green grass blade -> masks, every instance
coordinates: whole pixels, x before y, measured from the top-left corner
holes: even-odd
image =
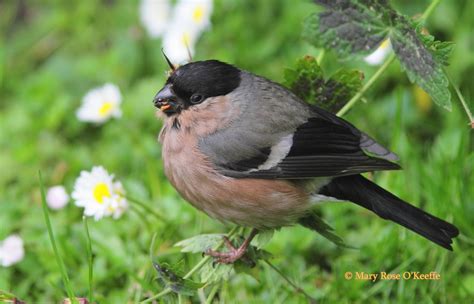
[[[157,219],[166,223],[168,223],[168,222],[164,216],[157,212],[152,208],[146,204],[142,202],[141,201],[129,196],[126,196],[127,200],[136,205],[142,208],[146,211],[155,216]]]
[[[57,263],[60,269],[62,278],[64,283],[67,294],[72,303],[78,303],[74,295],[70,282],[64,263],[59,253],[53,231],[49,215],[48,207],[47,207],[45,191],[41,171],[39,171],[39,180],[41,192],[42,206],[43,211],[46,224],[49,236],[53,249]]]
[[[87,245],[86,247],[88,262],[89,273],[88,278],[88,288],[89,286],[88,295],[88,299],[90,303],[93,303],[93,263],[92,248],[92,244],[89,231],[87,218],[83,215],[84,230],[85,228],[86,236],[86,241]]]

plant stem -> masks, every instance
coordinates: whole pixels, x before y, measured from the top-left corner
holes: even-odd
[[[275,271],[289,284],[294,288],[296,292],[303,294],[309,301],[311,303],[317,302],[316,301],[316,300],[308,294],[301,288],[294,283],[287,277],[275,266],[267,259],[263,260]]]
[[[90,303],[93,303],[93,291],[92,293],[93,287],[93,263],[92,248],[92,244],[89,231],[87,218],[83,215],[84,230],[85,228],[86,236],[86,241],[87,245],[86,249],[88,258],[89,274],[89,278],[88,276],[89,282],[89,290],[88,299]]]
[[[473,115],[468,106],[462,94],[457,86],[458,85],[455,85],[452,79],[449,75],[445,69],[445,73],[447,76],[448,80],[454,89],[466,113],[470,121],[469,125],[474,129],[474,119]]]
[[[146,204],[136,199],[129,196],[126,196],[127,199],[138,206],[142,207],[144,209],[155,216],[158,219],[162,221],[167,222],[167,221],[165,218],[165,217],[158,213],[152,208]]]
[[[351,98],[337,114],[338,116],[342,116],[348,112],[352,107],[355,104],[360,100],[363,95],[373,84],[385,71],[394,60],[396,56],[394,55],[396,54],[391,54],[390,56],[383,64],[372,76],[355,95]]]
[[[196,272],[206,264],[211,258],[210,256],[205,256],[205,257],[201,259],[201,261],[192,268],[187,274],[183,276],[183,279],[187,279],[189,278]],[[147,299],[139,303],[143,304],[148,303],[149,303],[155,300],[172,292],[171,288],[167,287],[162,291],[154,296]],[[227,235],[228,238],[230,238],[237,232],[238,226],[235,226]],[[214,249],[214,250],[218,250],[219,248],[223,246],[224,242],[223,239]]]
[[[436,7],[441,1],[442,0],[433,0],[424,12],[421,18],[423,21],[427,19],[429,17]]]
[[[74,295],[70,282],[64,263],[60,255],[55,239],[49,215],[48,206],[47,208],[45,191],[41,171],[38,171],[42,202],[42,207],[46,224],[49,237],[55,256],[58,266],[59,266],[64,285],[69,298],[73,304],[78,302]]]
[[[206,300],[205,304],[211,304],[213,299],[219,288],[220,287],[219,284],[215,284],[217,285],[214,285],[209,294]]]
[[[325,49],[321,49],[318,55],[316,60],[318,65],[321,65],[321,63],[325,55]]]

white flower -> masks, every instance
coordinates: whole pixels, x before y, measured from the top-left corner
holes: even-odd
[[[4,267],[8,267],[16,263],[20,262],[23,258],[25,253],[24,250],[23,240],[17,235],[10,235],[4,240],[0,243],[0,265]]]
[[[58,186],[54,186],[48,189],[48,191],[46,197],[46,201],[49,207],[56,210],[58,209],[62,209],[67,204],[69,200],[69,196],[64,187],[59,185]]]
[[[213,6],[212,0],[182,0],[177,3],[173,13],[173,18],[171,23],[165,33],[163,39],[163,50],[173,63],[180,64],[190,60],[190,56],[194,55],[195,44],[203,31],[210,26],[210,18]]]
[[[191,28],[181,27],[171,27],[165,34],[163,41],[163,50],[164,52],[173,64],[181,64],[189,61],[194,54],[195,44],[198,38],[198,32]]]
[[[213,4],[212,0],[180,0],[176,5],[173,17],[173,21],[185,27],[193,28],[196,32],[201,32],[210,26],[210,18],[213,8]]]
[[[385,59],[390,53],[392,49],[391,44],[389,39],[385,39],[380,45],[373,53],[365,57],[364,60],[370,65],[379,65],[383,63]]]
[[[95,166],[90,172],[82,171],[78,179],[76,180],[72,196],[77,206],[85,208],[84,213],[87,216],[94,216],[95,220],[98,220],[105,216],[113,216],[113,218],[119,218],[128,206],[127,200],[125,198],[125,192],[120,182],[114,182],[114,176],[109,174],[102,166]]]
[[[79,120],[87,122],[102,123],[111,118],[112,117],[120,117],[122,113],[120,108],[121,100],[121,94],[119,88],[113,84],[108,83],[103,86],[90,90],[83,98],[81,107],[78,110],[76,114]]]
[[[169,0],[141,0],[139,8],[140,18],[142,24],[146,30],[149,36],[153,38],[157,38],[162,35],[168,25],[168,21],[170,13],[170,5]]]

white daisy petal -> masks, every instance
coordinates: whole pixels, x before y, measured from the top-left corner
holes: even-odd
[[[69,196],[66,190],[63,186],[58,185],[53,187],[49,188],[47,192],[46,199],[47,204],[51,209],[55,209],[56,210],[61,209],[66,206],[69,200]]]
[[[163,50],[173,64],[181,64],[189,61],[194,54],[195,48],[195,44],[197,40],[198,36],[197,32],[191,28],[179,27],[173,27],[168,30],[165,34],[163,40]]]
[[[391,53],[392,49],[391,44],[389,39],[385,39],[380,45],[373,53],[365,57],[364,60],[365,61],[370,65],[378,65],[382,64],[387,56]]]
[[[194,28],[197,32],[201,32],[210,26],[210,18],[212,13],[213,7],[213,0],[180,0],[176,5],[173,17],[173,20],[179,20],[179,24],[185,27],[189,27]]]
[[[125,196],[125,191],[121,183],[117,181],[114,182],[114,176],[110,174],[101,166],[94,166],[90,172],[82,171],[76,180],[72,197],[75,201],[76,206],[84,208],[84,215],[88,216],[92,216],[97,220],[107,216],[113,216],[115,219],[121,216],[128,206]]]
[[[4,240],[0,242],[0,265],[4,267],[8,267],[19,262],[23,259],[25,254],[23,241],[20,236],[16,235],[10,235]]]
[[[139,9],[140,21],[150,37],[153,38],[157,38],[161,36],[165,30],[167,26],[169,21],[171,8],[170,1],[166,0],[143,0],[140,2]]]
[[[122,100],[121,94],[119,88],[113,84],[108,83],[103,86],[93,89],[87,93],[83,98],[81,107],[77,110],[76,115],[80,121],[98,123],[103,123],[112,117],[119,118],[122,113],[120,107]]]
[[[211,24],[210,19],[213,7],[213,3],[212,0],[179,0],[175,7],[172,20],[163,37],[163,49],[166,54],[174,64],[181,64],[189,61],[194,54],[195,45],[202,32],[208,28]]]

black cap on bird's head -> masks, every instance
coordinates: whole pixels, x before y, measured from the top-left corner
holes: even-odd
[[[225,95],[233,91],[239,86],[241,79],[241,71],[237,68],[226,63],[215,60],[200,61],[194,62],[175,68],[167,58],[172,71],[164,86],[156,95],[153,101],[155,106],[169,116],[179,112],[193,105],[201,103],[208,98],[212,97]]]

